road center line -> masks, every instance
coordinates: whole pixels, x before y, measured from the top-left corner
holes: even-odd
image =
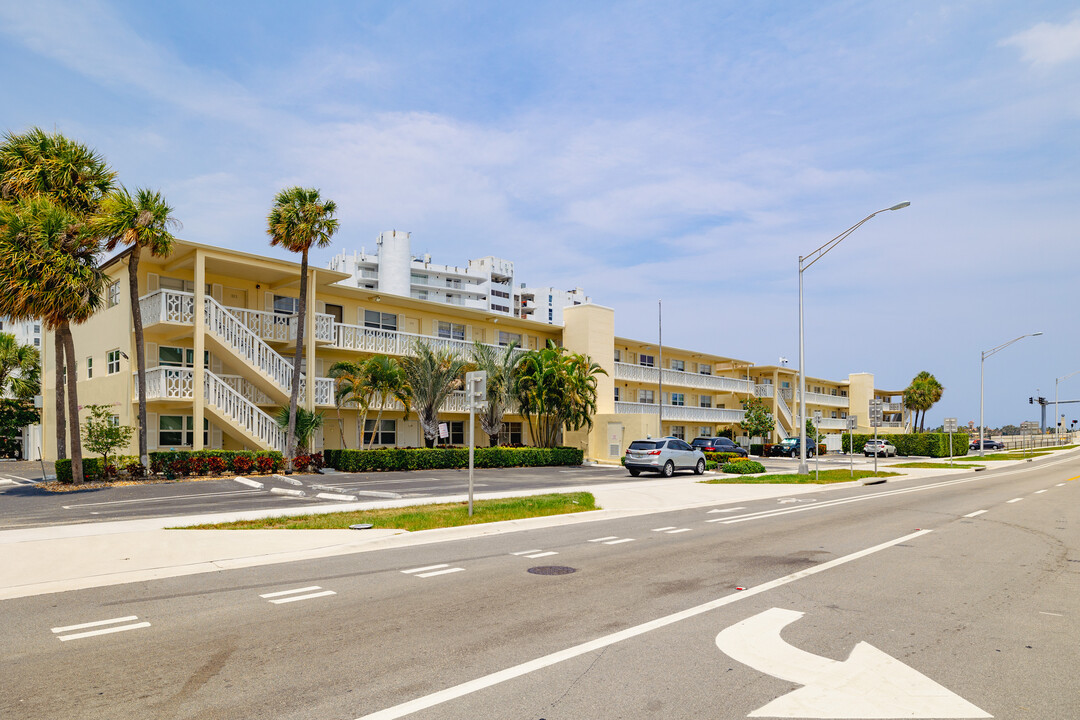
[[[556,664],[681,621],[742,600],[892,547],[929,533],[931,529],[917,532],[868,548],[712,601],[707,603],[577,645],[482,677],[477,679],[364,716],[357,720],[394,720],[447,702]]]
[[[1035,491],[1035,494],[1041,494],[1047,492],[1047,489],[1043,489],[1041,490]]]

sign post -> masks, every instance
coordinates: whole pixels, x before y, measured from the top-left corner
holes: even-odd
[[[949,436],[949,460],[951,466],[953,463],[953,433],[957,432],[958,426],[957,418],[944,418],[944,430]]]
[[[857,415],[849,415],[847,418],[847,426],[849,433],[849,466],[851,478],[853,479],[853,453],[854,431],[858,428]]]
[[[881,398],[876,397],[871,399],[869,407],[870,424],[874,429],[874,476],[877,477],[878,467],[878,448],[876,442],[878,438],[878,428],[881,426],[883,418],[883,410]]]
[[[819,482],[818,447],[817,437],[819,436],[822,417],[822,411],[818,410],[813,411],[815,436],[813,439],[814,445],[815,473],[815,482]]]
[[[469,460],[468,467],[469,472],[468,479],[468,516],[473,517],[474,465],[474,449],[475,411],[486,407],[486,382],[487,376],[485,371],[474,371],[466,374],[465,381],[465,391],[469,406],[469,430],[468,434],[469,450],[468,456]]]

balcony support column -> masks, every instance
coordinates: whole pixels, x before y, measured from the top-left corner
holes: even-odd
[[[205,367],[204,359],[206,326],[205,319],[205,288],[206,280],[204,251],[196,248],[195,259],[194,288],[193,323],[194,327],[194,346],[192,400],[193,432],[193,450],[204,450],[203,440]]]
[[[315,322],[316,308],[315,300],[316,270],[309,267],[307,289],[305,325],[308,329],[305,334],[306,345],[305,349],[306,365],[307,370],[306,375],[304,406],[307,411],[314,412],[315,408],[316,349],[317,344],[316,339],[317,330]]]

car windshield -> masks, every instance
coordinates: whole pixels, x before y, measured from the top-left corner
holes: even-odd
[[[798,440],[794,438],[789,438],[782,441],[781,445],[786,446],[792,446],[797,444]]]
[[[662,441],[633,441],[630,446],[630,450],[651,450],[663,448],[664,442]]]

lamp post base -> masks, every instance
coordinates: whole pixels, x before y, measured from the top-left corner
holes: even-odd
[[[803,475],[809,475],[808,465],[805,460],[801,460],[796,474]]]

